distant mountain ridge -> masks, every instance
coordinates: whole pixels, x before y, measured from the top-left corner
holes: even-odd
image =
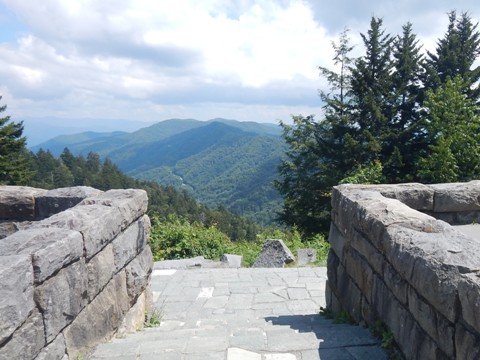
[[[190,192],[200,201],[212,207],[223,206],[234,212],[243,214],[261,223],[271,223],[280,207],[281,198],[271,184],[277,175],[277,168],[285,151],[286,147],[281,136],[281,128],[277,125],[221,119],[214,119],[205,122],[192,119],[169,119],[129,133],[121,132],[105,133],[85,132],[73,135],[59,136],[30,149],[35,152],[41,148],[51,151],[54,155],[59,156],[67,146],[74,155],[86,155],[92,151],[104,158],[108,157],[127,174],[140,179],[152,180]]]

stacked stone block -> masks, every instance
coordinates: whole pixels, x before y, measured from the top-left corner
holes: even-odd
[[[149,218],[145,215],[148,199],[144,190],[112,190],[105,192],[86,187],[58,189],[50,191],[18,187],[0,187],[0,215],[5,222],[28,221],[21,229],[0,240],[0,359],[74,359],[85,356],[100,342],[107,340],[117,331],[128,331],[143,327],[144,315],[150,299],[148,286],[153,264],[152,255],[147,243],[150,226]]]
[[[388,185],[342,185],[334,188],[332,196],[332,221],[329,238],[331,246],[328,261],[327,305],[335,312],[347,311],[358,321],[373,327],[378,320],[383,321],[391,331],[406,359],[479,359],[480,353],[480,241],[464,234],[450,225],[467,223],[480,220],[480,180],[467,183],[430,185],[414,184]]]

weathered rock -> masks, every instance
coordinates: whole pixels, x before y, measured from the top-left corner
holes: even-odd
[[[77,317],[64,331],[65,341],[70,359],[74,359],[78,356],[83,356],[91,351],[92,348],[102,341],[110,339],[115,331],[121,324],[124,316],[129,308],[129,304],[126,286],[126,276],[124,271],[120,271],[105,288],[88,306],[85,310],[80,313]]]
[[[36,360],[63,360],[66,355],[65,353],[66,351],[65,341],[62,332],[55,339],[55,340],[43,349],[35,359]]]
[[[464,276],[458,285],[458,296],[460,300],[462,317],[464,321],[474,329],[480,335],[480,278],[475,274],[469,274]]]
[[[221,258],[220,257],[220,261],[228,266],[228,267],[233,268],[240,268],[242,265],[243,257],[239,255],[229,254],[223,254]]]
[[[81,232],[83,236],[84,242],[85,255],[88,260],[98,252],[120,233],[122,228],[123,220],[118,208],[114,207],[99,205],[91,205],[89,206],[76,206],[32,225],[32,228],[48,228],[55,227],[74,230]]]
[[[38,310],[35,309],[22,326],[14,332],[12,338],[2,347],[0,347],[0,360],[9,360],[13,359],[20,360],[30,360],[35,358],[45,344],[44,329],[42,317]]]
[[[58,213],[70,208],[76,205],[86,198],[100,195],[102,191],[86,186],[80,186],[76,187],[69,187],[50,190],[41,194],[35,198],[35,205],[36,219],[39,220],[44,219]]]
[[[16,232],[0,243],[0,254],[7,256],[24,254],[32,256],[35,283],[40,283],[57,271],[63,267],[79,259],[83,254],[83,240],[82,236],[79,232],[66,229],[50,228],[45,229],[29,229]]]
[[[15,256],[0,256],[0,282],[1,286],[0,307],[0,346],[6,341],[15,330],[24,322],[34,309],[33,286],[33,270],[31,262],[31,257],[28,255],[17,255]]]
[[[476,336],[465,328],[462,324],[457,324],[455,334],[455,341],[456,355],[455,359],[480,359],[480,338]]]
[[[54,277],[47,280],[41,285],[35,288],[35,301],[42,312],[44,318],[45,328],[45,334],[47,342],[51,342],[64,327],[71,323],[85,306],[88,300],[87,291],[87,273],[85,263],[82,257],[82,259],[62,270]]]
[[[262,267],[271,268],[284,267],[284,265],[294,261],[295,257],[282,240],[278,239],[268,239],[265,243],[261,252],[254,263],[253,267]]]
[[[15,222],[9,221],[0,221],[0,240],[3,239],[19,230],[18,227]],[[1,255],[1,251],[0,253]]]
[[[437,184],[430,186],[435,190],[434,201],[434,205],[433,212],[455,212],[478,211],[480,210],[480,181],[477,180],[466,183],[459,183]]]
[[[152,271],[153,267],[153,257],[149,246],[146,246],[144,250],[131,262],[126,266],[126,274],[127,292],[129,296],[131,306],[135,303],[136,299],[146,288],[149,282],[150,275]]]
[[[95,256],[87,263],[88,291],[88,300],[91,301],[107,284],[116,272],[114,262],[113,245],[109,244],[101,251]]]
[[[307,265],[316,261],[316,249],[311,248],[308,248],[304,249],[298,249],[297,252],[297,265],[299,266],[303,266]]]
[[[116,238],[112,241],[115,264],[115,271],[117,272],[121,269],[139,254],[145,247],[149,232],[150,224],[148,217],[144,216],[132,224]]]
[[[87,205],[98,204],[106,206],[113,206],[119,209],[122,222],[122,229],[126,228],[134,221],[140,218],[146,212],[148,205],[148,197],[146,191],[137,189],[118,190],[114,189],[115,190],[110,190],[98,195],[99,196],[90,197],[81,202],[82,205]]]
[[[47,191],[45,190],[20,186],[0,186],[0,220],[14,220],[18,221],[31,220],[35,220],[35,197]]]
[[[130,309],[125,316],[119,329],[116,333],[116,337],[120,338],[124,337],[127,333],[133,333],[137,331],[143,330],[145,321],[145,315],[149,309],[149,305],[147,303],[147,298],[146,293],[150,290],[145,288],[145,291],[138,297],[136,302]]]

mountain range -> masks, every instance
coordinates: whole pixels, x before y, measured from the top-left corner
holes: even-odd
[[[136,178],[156,181],[162,184],[185,190],[210,207],[222,206],[233,212],[241,214],[260,223],[267,224],[272,222],[281,206],[281,197],[271,184],[277,175],[277,168],[286,150],[286,146],[281,136],[281,128],[277,125],[221,119],[213,119],[209,121],[200,121],[192,119],[172,119],[160,122],[133,132],[86,132],[58,136],[30,148],[34,153],[40,149],[48,150],[57,157],[67,148],[75,155],[86,155],[90,152],[96,152],[103,158],[109,158],[126,174]]]

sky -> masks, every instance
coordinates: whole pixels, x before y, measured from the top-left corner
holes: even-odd
[[[442,0],[339,0],[335,1],[313,0],[92,0],[0,0],[0,105],[8,105],[5,114],[16,120],[35,117],[53,117],[69,121],[82,118],[105,119],[123,119],[145,122],[159,121],[171,118],[190,118],[205,120],[220,117],[239,120],[276,123],[280,120],[288,123],[293,115],[321,114],[321,104],[317,91],[326,85],[319,75],[318,66],[333,67],[331,42],[336,40],[343,29],[348,27],[356,52],[362,53],[360,33],[366,33],[372,15],[383,18],[385,29],[393,35],[399,34],[403,24],[409,21],[425,49],[434,50],[436,41],[446,32],[449,11],[468,12],[475,21],[480,20],[480,2],[473,0],[446,1]]]

